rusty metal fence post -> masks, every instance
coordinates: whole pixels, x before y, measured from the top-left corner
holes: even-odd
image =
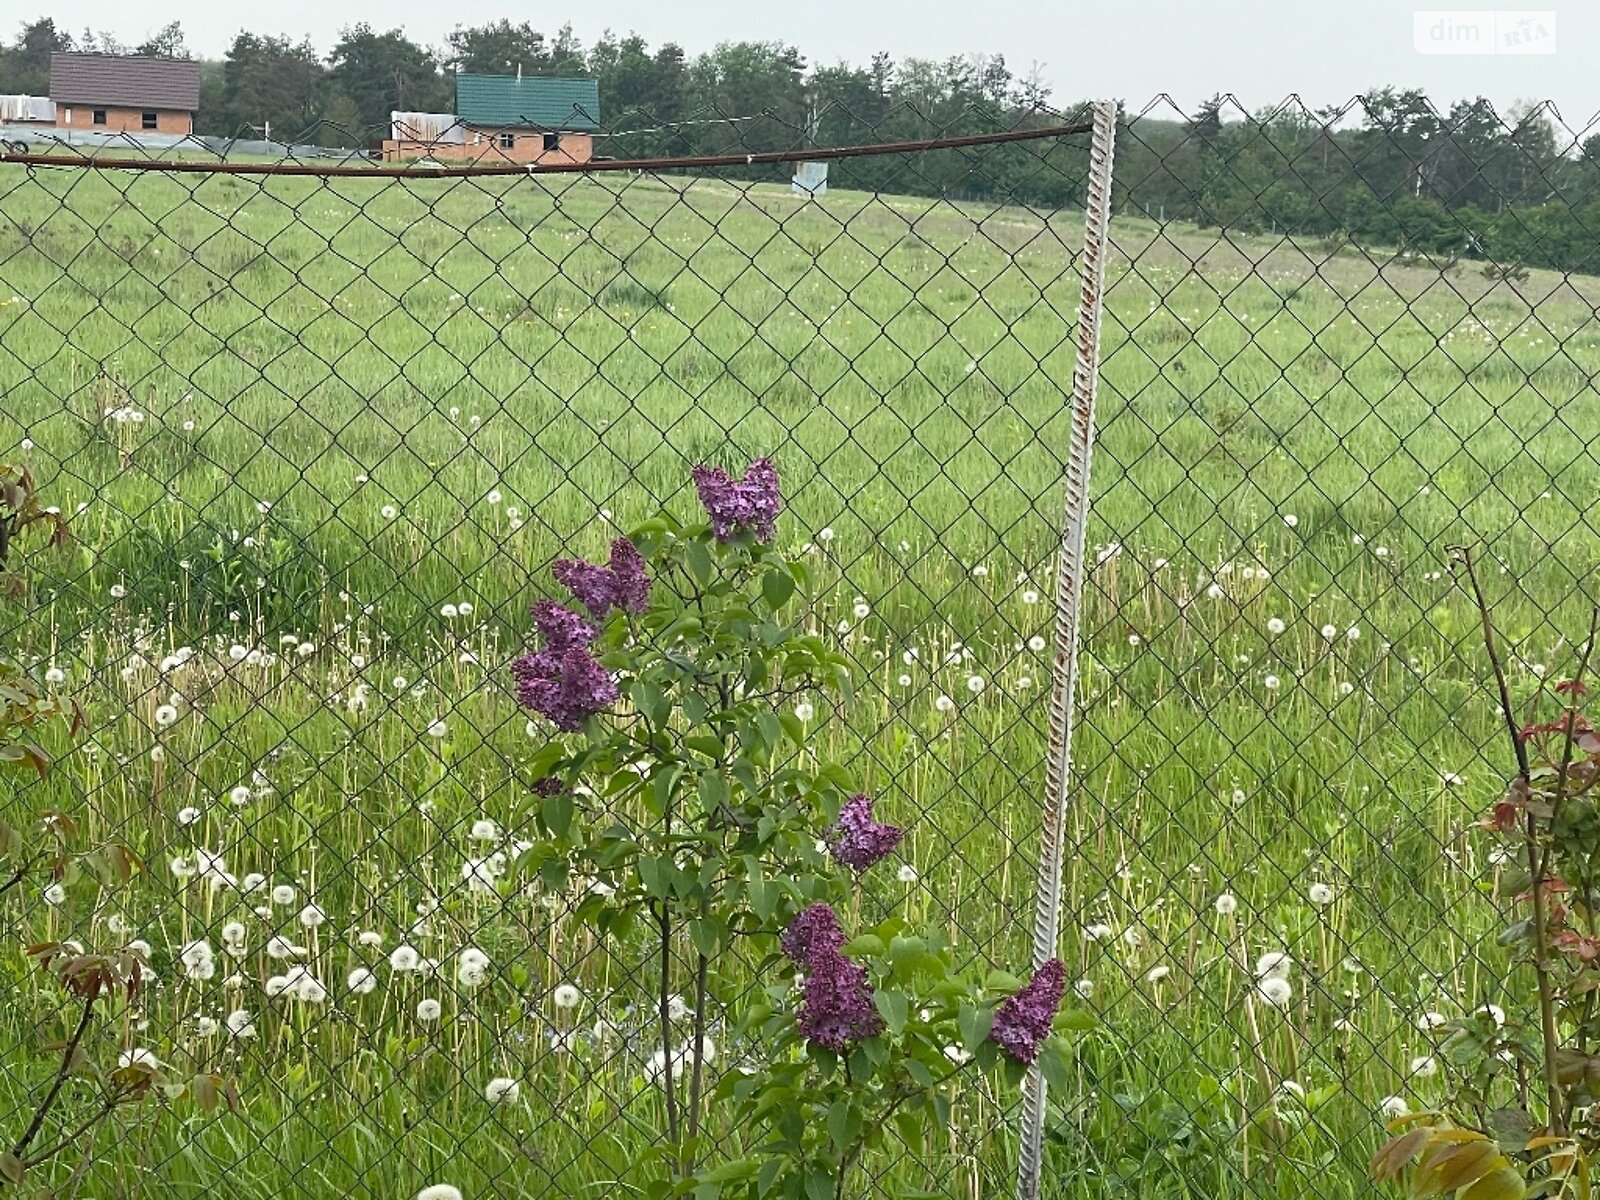
[[[1083,577],[1083,559],[1089,512],[1089,478],[1094,435],[1094,408],[1099,369],[1099,343],[1110,206],[1117,104],[1113,100],[1095,103],[1086,196],[1076,354],[1072,386],[1071,439],[1066,460],[1063,521],[1056,565],[1054,652],[1037,901],[1034,924],[1033,961],[1036,969],[1057,954],[1060,930],[1065,820]],[[1037,1063],[1026,1076],[1017,1191],[1018,1200],[1036,1200],[1040,1192],[1047,1086]]]

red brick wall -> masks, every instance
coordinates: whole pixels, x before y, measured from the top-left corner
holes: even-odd
[[[383,144],[383,157],[388,160],[421,158],[430,156],[442,160],[461,160],[488,165],[499,162],[547,164],[589,161],[593,156],[593,137],[586,133],[560,133],[558,147],[551,151],[544,150],[544,134],[535,132],[507,131],[513,139],[509,149],[500,144],[501,131],[489,129],[478,130],[468,129],[464,131],[466,144],[440,144],[387,140]]]
[[[96,124],[93,119],[96,106],[57,103],[56,126],[81,130],[108,132],[153,132],[143,129],[143,112],[148,110],[103,106],[106,116],[105,124]],[[155,132],[176,135],[186,135],[192,132],[192,113],[172,110],[155,110],[158,117]]]

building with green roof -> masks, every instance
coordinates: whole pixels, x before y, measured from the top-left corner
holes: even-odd
[[[384,158],[464,158],[483,162],[508,161],[533,165],[589,161],[593,156],[593,138],[601,130],[598,83],[591,78],[519,75],[457,74],[456,79],[456,113],[447,118],[428,114],[395,114],[395,130],[383,148]]]

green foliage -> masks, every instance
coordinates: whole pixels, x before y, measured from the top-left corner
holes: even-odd
[[[811,904],[844,905],[871,881],[831,867],[820,838],[837,819],[851,786],[841,768],[810,753],[807,725],[790,711],[800,694],[848,700],[852,683],[849,660],[805,625],[811,572],[746,531],[721,540],[710,529],[664,516],[640,525],[631,535],[654,581],[645,611],[613,608],[593,650],[622,688],[623,711],[590,719],[573,743],[552,742],[532,763],[541,838],[525,855],[521,868],[556,888],[571,878],[594,880],[576,914],[604,939],[643,927],[657,931],[660,958],[658,1084],[663,1091],[666,1150],[654,1195],[814,1197],[851,1195],[854,1167],[888,1136],[929,1139],[949,1123],[956,1076],[965,1068],[1021,1077],[988,1038],[996,1004],[1021,983],[998,972],[981,985],[954,970],[949,942],[938,930],[912,930],[896,918],[857,932],[844,953],[868,969],[881,1033],[856,1039],[837,1052],[809,1041],[795,1015],[794,971],[778,950],[778,935]],[[747,1058],[741,1069],[713,1074],[705,1034],[715,1008]],[[736,946],[760,959],[764,986],[754,994],[729,984],[726,963]],[[707,1103],[732,1108],[740,1139],[712,1147],[700,1134]],[[1066,1082],[1064,1045],[1052,1038],[1043,1055],[1047,1075]],[[679,988],[692,994],[685,1019],[671,1016]]]
[[[1513,918],[1495,940],[1518,956],[1526,968],[1494,981],[1506,995],[1506,1011],[1486,1001],[1462,1017],[1439,1026],[1438,1054],[1453,1084],[1444,1111],[1401,1118],[1389,1126],[1397,1134],[1374,1156],[1369,1170],[1378,1182],[1396,1177],[1416,1159],[1413,1195],[1453,1193],[1462,1200],[1519,1200],[1531,1190],[1539,1196],[1589,1196],[1589,1163],[1600,1144],[1600,1132],[1583,1116],[1600,1098],[1600,1017],[1594,1001],[1600,987],[1600,861],[1595,848],[1600,842],[1600,737],[1585,710],[1589,688],[1584,679],[1600,633],[1600,610],[1595,610],[1572,677],[1531,698],[1528,716],[1519,720],[1490,611],[1470,549],[1454,551],[1481,615],[1485,653],[1492,668],[1517,772],[1479,826],[1500,843],[1487,860],[1496,865],[1486,887],[1511,900]]]
[[[388,130],[391,111],[439,111],[451,102],[449,86],[431,52],[409,40],[399,28],[377,33],[365,22],[344,30],[329,56],[329,82],[355,102],[367,131]]]

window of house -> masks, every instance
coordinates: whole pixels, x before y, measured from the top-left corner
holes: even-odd
[[[144,111],[141,116],[141,127],[145,130],[155,130],[157,127],[157,113],[153,111]]]
[[[72,122],[73,114],[73,110],[69,107],[64,109],[64,124],[70,126]]]
[[[560,149],[560,134],[555,132],[548,132],[543,135],[543,151],[550,152]]]
[[[107,111],[104,109],[94,109],[92,112],[92,123],[95,125],[107,125]]]
[[[501,149],[510,150],[514,148],[515,142],[515,135],[511,133],[507,132],[499,134],[498,139],[498,144]]]

